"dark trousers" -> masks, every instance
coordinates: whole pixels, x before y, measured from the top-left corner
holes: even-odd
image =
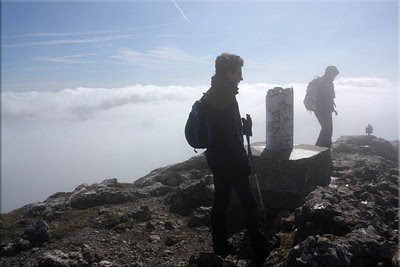
[[[226,172],[225,170],[221,170],[212,162],[210,162],[210,157],[207,157],[210,168],[213,172],[215,192],[214,196],[214,200],[211,213],[211,217],[212,237],[214,250],[217,250],[227,245],[226,212],[229,206],[231,198],[231,189],[235,190],[243,209],[243,213],[246,227],[250,238],[252,248],[257,256],[265,253],[266,243],[265,238],[259,230],[259,221],[256,201],[252,192],[248,176],[238,173]]]
[[[321,127],[320,133],[316,142],[316,145],[330,148],[332,144],[333,123],[332,120],[332,112],[326,111],[316,111],[315,114]]]

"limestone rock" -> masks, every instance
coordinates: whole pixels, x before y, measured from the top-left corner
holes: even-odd
[[[392,144],[388,141],[378,137],[371,135],[362,135],[360,136],[343,136],[337,139],[334,143],[332,147],[332,152],[339,153],[359,154],[374,155],[380,156],[391,161],[398,161],[398,154]]]
[[[148,221],[150,220],[152,216],[152,212],[150,210],[148,206],[141,206],[138,210],[131,212],[128,217],[138,221]]]
[[[19,252],[29,250],[32,246],[32,245],[28,240],[21,238],[15,240],[14,241],[7,244],[1,244],[0,247],[0,256],[13,256],[19,253]]]
[[[109,228],[110,229],[119,225],[118,231],[124,230],[122,229],[130,226],[121,224],[131,221],[145,222],[150,220],[152,216],[152,213],[148,207],[149,206],[141,206],[135,210],[124,213],[125,212],[111,210],[109,209],[105,209],[100,211],[100,216],[95,219],[94,222],[97,226]]]
[[[153,231],[157,229],[156,228],[153,223],[149,222],[147,222],[146,225],[145,229],[149,231]]]
[[[70,205],[72,208],[85,209],[93,207],[98,206],[109,204],[119,204],[138,199],[144,196],[136,191],[130,190],[130,188],[119,183],[118,183],[116,179],[108,179],[99,184],[94,184],[90,186],[85,186],[87,185],[77,187],[72,194],[69,199]]]
[[[52,218],[57,215],[62,213],[67,210],[69,206],[68,199],[71,193],[59,192],[50,196],[43,202],[29,204],[23,207],[24,213],[23,218],[29,218],[39,216],[46,218]]]
[[[98,263],[98,267],[112,267],[114,266],[112,262],[105,260],[102,261]]]
[[[159,181],[161,184],[173,187],[187,183],[191,183],[196,182],[201,179],[205,176],[211,173],[208,167],[204,154],[201,155],[193,157],[186,161],[176,164],[156,169],[152,171],[147,175],[136,180],[133,184],[139,188],[147,187]]]
[[[180,240],[177,236],[171,235],[172,236],[167,236],[165,240],[165,245],[168,246],[172,246],[178,243]]]
[[[343,266],[341,267],[351,266],[351,260],[352,256],[348,250],[348,246],[343,245],[335,243],[330,240],[326,237],[314,236],[309,236],[306,240],[299,244],[294,247],[289,253],[289,266],[323,266],[330,267]]]
[[[68,254],[65,253],[59,250],[55,250],[53,251],[45,254],[43,258],[39,261],[38,267],[64,267],[77,266],[78,264],[76,261],[69,259]]]
[[[392,145],[394,149],[398,156],[399,154],[399,140],[395,140],[391,142]]]
[[[102,182],[91,185],[85,183],[80,185],[72,192],[67,193],[59,192],[47,198],[44,202],[40,202],[26,205],[22,209],[24,219],[27,218],[38,216],[51,219],[71,208],[85,209],[108,204],[119,204],[139,199],[145,197],[146,194],[141,193],[130,184],[119,183],[117,179],[113,178],[114,179],[107,179]]]
[[[188,227],[191,228],[199,227],[204,226],[210,226],[211,207],[199,207],[198,209],[194,210],[193,214],[190,218],[188,222]]]
[[[161,240],[160,236],[158,235],[152,234],[154,235],[150,235],[149,238],[149,242],[156,243],[160,242]]]
[[[45,221],[40,221],[28,226],[25,230],[21,237],[16,239],[8,244],[0,244],[0,255],[8,256],[12,256],[24,251],[31,249],[34,246],[40,246],[46,242],[50,239],[49,227]]]
[[[309,194],[304,200],[303,204],[295,212],[295,225],[298,230],[297,234],[299,235],[306,236],[320,234],[327,234],[344,235],[350,232],[351,230],[350,224],[358,221],[357,215],[355,214],[356,208],[349,202],[349,198],[347,198],[332,188],[322,188],[320,187]]]
[[[294,247],[289,253],[289,266],[373,266],[380,262],[385,262],[391,265],[391,252],[389,242],[384,238],[376,233],[372,227],[356,229],[344,237],[337,237],[332,235],[314,236],[310,236],[304,241]]]
[[[170,186],[163,185],[162,183],[158,182],[154,182],[152,183],[139,189],[139,193],[140,192],[143,194],[148,194],[151,196],[157,197],[161,197],[166,195],[169,193],[174,191],[174,188]]]
[[[190,215],[194,209],[203,206],[211,206],[213,201],[214,194],[214,190],[212,185],[210,185],[208,181],[202,180],[195,184],[179,190],[170,197],[168,201],[170,205],[170,212],[171,212],[186,216]]]
[[[155,181],[159,182],[164,185],[174,187],[176,187],[183,183],[184,178],[181,174],[171,171],[166,171],[159,175],[154,178]]]
[[[166,221],[164,224],[164,229],[169,230],[174,230],[176,227],[175,223],[171,221]]]
[[[26,240],[29,240],[32,245],[37,246],[42,244],[45,242],[49,241],[50,237],[48,224],[44,221],[38,221],[27,228],[24,233],[23,236]]]
[[[191,256],[189,262],[189,266],[198,267],[210,267],[208,266],[222,267],[223,265],[223,259],[219,256],[212,253],[209,253],[201,252],[199,253]]]

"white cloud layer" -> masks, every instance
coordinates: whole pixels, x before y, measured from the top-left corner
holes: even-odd
[[[392,86],[390,82],[386,79],[375,77],[350,77],[348,78],[340,78],[335,81],[335,84],[341,86],[345,86],[364,87],[379,87],[386,88]]]
[[[136,85],[123,88],[85,88],[67,89],[55,92],[2,92],[2,211],[8,211],[29,202],[41,201],[51,194],[58,191],[70,191],[83,182],[92,183],[105,179],[115,177],[123,181],[133,181],[155,168],[187,159],[195,154],[185,141],[183,131],[185,122],[192,104],[197,99],[208,89],[209,85],[193,87],[171,86]],[[342,135],[355,134],[363,134],[368,123],[373,125],[375,134],[390,140],[396,139],[398,134],[398,88],[382,78],[342,78],[336,82],[336,101],[339,116],[334,117],[334,139]],[[238,99],[242,115],[251,114],[253,119],[253,141],[263,141],[265,137],[265,96],[268,90],[278,85],[260,83],[256,84],[241,84]],[[294,88],[295,99],[294,103],[295,119],[294,138],[295,143],[314,143],[319,132],[319,126],[314,116],[305,110],[302,103],[307,84],[295,83],[281,86]]]

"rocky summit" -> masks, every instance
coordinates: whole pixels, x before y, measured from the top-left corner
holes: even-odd
[[[30,204],[6,214],[0,214],[0,266],[190,266],[254,266],[247,236],[244,229],[240,212],[230,212],[229,231],[231,235],[230,241],[234,248],[230,255],[223,258],[212,253],[210,229],[210,212],[213,199],[213,180],[204,156],[200,155],[181,163],[157,169],[131,183],[121,183],[116,179],[109,179],[97,184],[81,184],[72,192],[59,192],[49,197],[43,202]],[[331,149],[332,165],[331,183],[325,186],[318,186],[304,196],[298,206],[286,209],[267,207],[266,214],[267,221],[263,223],[263,231],[269,240],[268,255],[262,266],[399,266],[399,198],[398,141],[392,142],[373,136],[343,136],[336,141]],[[276,198],[285,199],[283,193]]]

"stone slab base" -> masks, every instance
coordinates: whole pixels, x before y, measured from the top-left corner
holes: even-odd
[[[292,209],[300,205],[303,197],[307,195],[318,186],[325,186],[329,185],[332,168],[332,162],[329,148],[312,145],[303,145],[305,144],[294,145],[293,150],[280,152],[265,151],[265,143],[259,142],[251,145],[254,163],[265,206],[278,209]],[[255,177],[249,178],[253,189],[258,199],[258,192],[256,189]]]

